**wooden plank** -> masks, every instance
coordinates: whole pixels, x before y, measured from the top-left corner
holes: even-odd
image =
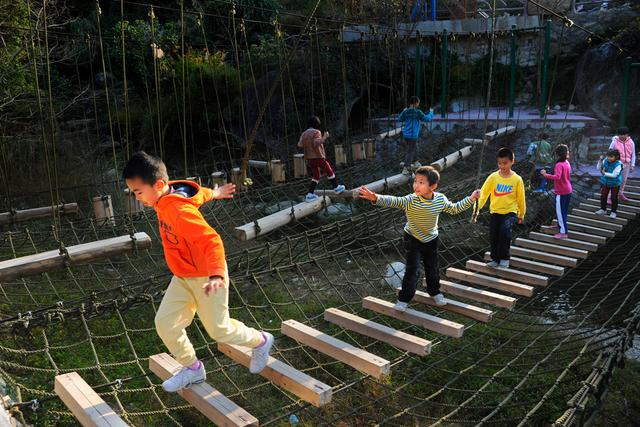
[[[547,286],[549,279],[547,276],[540,275],[510,268],[505,269],[503,268],[494,268],[487,266],[484,262],[472,260],[468,260],[465,265],[466,269],[483,273],[491,274],[495,276],[502,277],[506,279],[518,281],[518,282],[538,286]]]
[[[618,204],[618,208],[621,209],[625,210],[629,212],[640,213],[640,204],[636,205],[631,205],[626,203],[626,202],[622,202]],[[589,198],[588,197],[587,202],[593,205],[596,205],[599,210],[600,202],[599,198],[595,199],[593,198]]]
[[[512,297],[464,285],[451,282],[444,280],[440,281],[441,290],[449,294],[459,296],[468,299],[504,308],[511,310],[515,306],[517,299]]]
[[[505,126],[507,127],[500,128],[490,132],[486,133],[484,139],[487,141],[491,141],[503,136],[505,136],[513,133],[517,130],[515,126]]]
[[[618,217],[632,220],[637,216],[637,212],[631,212],[624,210],[619,207],[617,211]],[[590,212],[594,212],[600,209],[599,205],[592,204],[582,202],[584,203],[580,203],[579,207],[583,210]]]
[[[616,232],[622,230],[623,226],[618,224],[610,223],[605,220],[597,220],[591,219],[576,215],[568,214],[568,222],[572,222],[587,225],[593,227],[599,228]]]
[[[78,203],[68,203],[66,204],[62,204],[58,206],[50,206],[34,208],[22,210],[17,210],[14,212],[8,212],[0,213],[0,225],[4,225],[14,223],[18,223],[38,219],[53,217],[55,212],[63,215],[76,214],[79,210]]]
[[[625,205],[637,207],[640,207],[640,200],[632,199],[623,202],[624,206]],[[594,192],[593,197],[599,201],[600,195],[600,193],[595,193]]]
[[[125,253],[132,252],[135,248],[142,249],[147,249],[151,247],[151,239],[146,233],[140,232],[134,234],[135,244],[129,235],[121,236],[67,247],[68,261],[72,264],[78,264],[95,260],[107,258]],[[0,262],[0,281],[5,281],[25,276],[37,274],[65,267],[65,257],[61,255],[59,250],[53,250],[31,255],[7,260]]]
[[[578,259],[554,254],[551,254],[534,250],[515,246],[511,245],[511,253],[517,257],[522,257],[567,267],[575,267],[578,263]]]
[[[638,193],[630,191],[624,191],[624,195],[631,199],[640,200],[640,193]]]
[[[569,238],[574,240],[579,241],[589,242],[597,244],[602,244],[606,243],[607,239],[606,237],[585,233],[578,232],[570,229],[568,232]],[[540,231],[547,235],[553,235],[559,232],[557,226],[541,226]]]
[[[178,392],[179,395],[215,424],[222,426],[256,426],[260,424],[256,418],[222,394],[216,389],[207,383],[200,383]],[[169,355],[165,353],[160,353],[149,357],[149,367],[151,371],[163,381],[178,373],[182,367],[178,362]]]
[[[537,232],[530,232],[528,236],[529,237],[534,240],[561,246],[569,247],[591,252],[597,251],[598,247],[598,244],[583,241],[569,238],[563,239],[559,239],[555,238],[551,235]]]
[[[549,243],[523,238],[517,238],[515,242],[518,246],[550,253],[584,259],[588,257],[589,253],[588,251],[571,247],[563,246],[555,243]]]
[[[331,199],[321,197],[312,202],[302,202],[254,221],[235,228],[235,234],[236,238],[242,241],[250,240],[257,237],[272,231],[296,220],[315,214],[331,204]]]
[[[127,425],[113,410],[82,378],[77,372],[73,372],[56,376],[54,382],[54,391],[74,415],[82,426],[101,427],[123,427]]]
[[[332,388],[329,386],[270,356],[267,365],[259,374],[260,375],[293,394],[317,407],[323,406],[329,403],[332,398]],[[218,349],[223,353],[238,363],[246,367],[249,367],[251,355],[251,349],[244,347],[222,343],[218,343]]]
[[[526,285],[479,273],[450,267],[445,271],[448,278],[492,288],[519,295],[529,297],[533,296],[533,286]]]
[[[615,236],[616,232],[611,230],[605,229],[584,224],[570,221],[568,221],[567,223],[569,230],[569,234],[573,230],[590,234],[604,237],[609,238]],[[552,222],[552,226],[558,226],[557,221],[555,218]]]
[[[428,329],[439,333],[457,338],[462,337],[464,325],[424,313],[408,308],[404,313],[394,309],[394,303],[390,302],[370,296],[363,298],[363,307],[370,310]]]
[[[429,354],[431,350],[431,341],[408,334],[364,318],[343,311],[335,308],[330,308],[325,310],[324,315],[324,319],[329,322],[333,323],[344,328],[389,344],[405,351],[423,356]]]
[[[564,268],[559,266],[542,263],[531,260],[521,258],[517,257],[511,256],[510,261],[510,267],[521,268],[528,270],[537,272],[556,276],[560,276],[564,275]],[[485,252],[484,257],[485,261],[491,261],[490,252]]]
[[[418,303],[425,304],[444,310],[452,312],[486,323],[490,322],[492,319],[493,311],[489,310],[447,298],[445,298],[446,305],[442,306],[437,306],[431,296],[427,293],[420,291],[416,291],[415,295],[412,301]]]
[[[620,217],[614,218],[609,217],[611,216],[605,215],[598,215],[593,212],[587,210],[577,209],[573,209],[571,214],[583,217],[600,221],[609,222],[614,224],[618,224],[623,226],[627,225],[628,220]]]
[[[390,362],[384,359],[329,335],[294,320],[290,319],[281,323],[281,329],[282,333],[299,342],[331,357],[373,377],[379,379],[388,375],[390,371]]]

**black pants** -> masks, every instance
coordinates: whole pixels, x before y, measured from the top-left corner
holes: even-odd
[[[496,262],[510,259],[510,245],[512,237],[512,227],[517,221],[517,217],[515,213],[502,214],[492,213],[490,219],[490,227],[491,259]]]
[[[618,195],[620,187],[609,187],[602,184],[601,189],[600,205],[602,210],[606,211],[607,207],[609,191],[611,192],[611,212],[616,214],[618,206]]]
[[[406,267],[401,290],[398,296],[398,300],[402,302],[410,302],[414,296],[420,276],[419,267],[420,261],[424,263],[425,276],[429,295],[434,296],[440,292],[439,272],[438,263],[438,237],[428,242],[424,243],[409,234],[405,233],[404,240],[406,255]]]

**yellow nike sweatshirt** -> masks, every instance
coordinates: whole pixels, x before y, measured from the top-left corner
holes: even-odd
[[[509,178],[501,177],[498,170],[488,176],[481,189],[481,195],[479,201],[479,210],[483,207],[490,196],[490,213],[506,214],[512,212],[517,214],[518,218],[524,218],[526,207],[524,185],[522,178],[514,172]]]

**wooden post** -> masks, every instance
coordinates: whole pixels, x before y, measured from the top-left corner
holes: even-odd
[[[375,159],[376,153],[375,139],[369,138],[364,140],[365,151],[365,155],[367,159]]]
[[[227,182],[226,176],[224,172],[216,171],[218,172],[215,172],[211,173],[210,178],[211,176],[211,187],[214,188],[222,186],[226,184]]]
[[[93,197],[93,208],[94,212],[95,220],[98,225],[109,225],[114,226],[116,225],[114,215],[112,203],[110,195],[105,195],[103,196],[99,196]]]
[[[297,178],[301,178],[306,176],[307,174],[307,168],[305,163],[304,154],[294,154],[294,177]]]
[[[364,143],[362,142],[353,142],[351,146],[352,150],[352,157],[354,162],[366,159],[366,154],[364,150]]]
[[[285,175],[284,164],[279,160],[271,160],[270,165],[272,177],[272,183],[276,184],[285,182]]]
[[[237,167],[234,167],[231,172],[231,181],[236,187],[236,191],[242,191],[246,190],[245,181],[246,176],[243,174],[241,168]]]
[[[141,202],[137,200],[134,194],[133,194],[128,188],[124,190],[125,197],[124,195],[124,205],[125,211],[127,215],[133,215],[131,216],[137,215],[143,212],[145,206]]]
[[[344,152],[344,147],[341,145],[336,145],[334,146],[335,152],[335,156],[336,166],[346,165],[347,164],[347,160],[346,155]]]
[[[257,169],[266,170],[267,172],[271,172],[270,171],[271,166],[269,162],[265,161],[255,160],[249,160],[249,166]]]

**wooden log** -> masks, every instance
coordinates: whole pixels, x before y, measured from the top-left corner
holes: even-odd
[[[97,226],[102,226],[108,225],[111,226],[116,226],[112,203],[110,195],[99,196],[93,197],[92,202],[94,213],[94,220]]]
[[[500,137],[508,135],[513,133],[517,130],[515,126],[505,126],[507,127],[500,128],[494,131],[489,132],[485,134],[485,141],[492,141]]]
[[[562,266],[569,267],[576,267],[579,261],[575,258],[552,254],[547,253],[529,249],[523,248],[516,246],[511,246],[511,253],[517,257],[521,257],[535,260]]]
[[[368,138],[363,140],[364,145],[365,149],[365,157],[368,159],[375,159],[376,155],[376,143],[375,139],[371,138]]]
[[[246,175],[242,173],[242,172],[241,168],[237,167],[236,167],[232,169],[231,174],[231,181],[236,187],[236,191],[245,191],[247,188],[246,184],[245,186]]]
[[[134,235],[135,241],[128,235],[66,247],[68,255],[67,261],[72,265],[118,255],[138,249],[147,249],[151,247],[151,239],[145,232],[139,232]],[[53,250],[14,259],[5,260],[0,262],[0,282],[1,282],[65,267],[65,256],[58,250]]]
[[[529,235],[530,238],[538,241],[557,245],[561,246],[565,246],[578,249],[593,252],[598,250],[598,244],[574,239],[570,238],[562,239],[557,239],[552,236],[548,234],[541,233],[535,232],[530,232]]]
[[[336,166],[340,166],[348,164],[347,163],[347,157],[344,151],[344,147],[341,145],[336,145],[334,146],[335,156],[335,162]]]
[[[456,283],[445,280],[441,280],[440,283],[442,292],[468,299],[500,307],[511,310],[515,306],[517,299],[513,297],[508,296]]]
[[[590,234],[603,237],[608,238],[615,236],[616,232],[611,230],[601,228],[579,223],[568,221],[567,223],[569,230],[569,234],[573,230]],[[551,224],[556,227],[558,226],[557,220],[554,219]]]
[[[511,256],[510,261],[510,267],[521,268],[527,270],[534,271],[542,273],[556,276],[560,276],[564,275],[564,268],[559,266],[539,262],[527,259]],[[490,252],[485,252],[484,257],[485,261],[491,261]]]
[[[127,215],[136,216],[144,211],[144,206],[142,202],[138,201],[133,193],[127,188],[123,190],[125,195],[123,200],[124,206],[125,211]]]
[[[394,309],[394,303],[370,296],[363,298],[363,307],[370,310],[428,329],[439,333],[457,338],[462,337],[464,325],[414,310],[408,308],[404,313]]]
[[[294,154],[294,178],[301,178],[306,176],[307,174],[307,169],[304,154]]]
[[[352,152],[352,158],[354,162],[356,161],[360,161],[366,159],[366,155],[363,142],[352,142],[351,146]]]
[[[279,160],[271,160],[270,165],[271,172],[272,178],[272,183],[277,184],[285,182],[285,173],[284,164]]]
[[[294,320],[289,320],[282,322],[281,327],[282,333],[299,342],[314,349],[375,378],[380,379],[388,375],[390,371],[390,362],[384,359],[352,345]]]
[[[517,270],[510,268],[493,268],[488,266],[483,262],[472,260],[467,260],[465,267],[469,270],[489,274],[511,280],[515,280],[519,282],[537,286],[547,286],[549,278],[546,276],[530,273],[525,271]]]
[[[207,383],[200,383],[179,391],[178,394],[216,425],[225,426],[256,426],[260,424],[256,418],[222,394],[222,393]],[[169,355],[165,353],[160,353],[149,357],[149,369],[162,380],[166,380],[181,370],[182,366],[174,359]]]
[[[21,210],[17,210],[13,212],[8,212],[0,213],[0,225],[3,225],[28,221],[38,219],[53,217],[55,214],[64,215],[74,214],[78,212],[79,208],[77,203],[68,203],[57,206],[50,206]]]
[[[214,188],[220,187],[226,184],[227,182],[226,175],[224,172],[216,171],[218,172],[213,172],[211,175],[211,187]]]
[[[610,223],[605,220],[601,219],[596,220],[594,219],[590,219],[585,217],[572,214],[569,214],[567,217],[569,221],[580,224],[582,224],[601,229],[608,230],[615,232],[622,230],[624,226],[619,224]]]
[[[614,218],[609,217],[611,216],[605,215],[598,215],[593,212],[587,210],[579,209],[573,209],[571,214],[578,216],[591,219],[617,224],[624,226],[627,225],[628,220],[620,217]]]
[[[256,237],[267,233],[294,221],[314,214],[331,204],[331,199],[327,197],[325,198],[320,198],[312,202],[302,202],[257,220],[235,228],[235,232],[236,238],[243,241],[250,240]]]
[[[329,403],[332,398],[332,388],[325,384],[270,356],[267,365],[259,374],[269,380],[274,384],[279,386],[293,394],[317,407],[320,407]],[[218,343],[218,349],[223,353],[238,363],[246,367],[250,365],[251,352],[250,348],[243,347],[221,343]]]
[[[476,145],[480,145],[484,143],[485,142],[483,139],[465,138],[464,137],[463,141],[465,144]]]
[[[618,206],[617,215],[620,218],[629,219],[633,219],[637,216],[637,212],[631,212],[622,209]],[[579,208],[582,210],[587,211],[593,213],[601,208],[597,205],[588,203],[580,203]]]
[[[493,312],[489,310],[446,298],[445,299],[446,304],[443,306],[437,306],[431,296],[427,293],[420,291],[416,291],[415,295],[412,301],[418,303],[429,305],[443,310],[452,312],[486,323],[490,322],[492,318]]]
[[[512,293],[518,295],[529,297],[533,296],[533,287],[503,279],[465,270],[454,268],[447,268],[446,273],[447,277],[453,279],[488,287]]]
[[[386,343],[405,351],[423,356],[429,354],[431,350],[431,342],[427,340],[405,333],[389,327],[344,311],[334,308],[325,309],[324,315],[324,319],[329,322],[333,323],[344,328]]]
[[[401,133],[403,129],[402,127],[398,127],[382,133],[378,135],[378,139],[380,139],[381,140],[386,138],[395,136]]]
[[[565,246],[554,243],[549,243],[523,238],[518,238],[514,241],[518,246],[530,249],[538,250],[544,252],[577,258],[585,259],[589,256],[589,251]]]
[[[72,372],[65,374],[56,376],[54,380],[54,390],[57,395],[73,414],[81,425],[87,427],[124,427],[128,425],[114,411],[83,379],[77,372]]]
[[[602,244],[606,243],[606,237],[585,233],[578,232],[570,229],[568,232],[569,238],[571,239],[598,244]],[[541,226],[540,232],[550,235],[558,233],[558,228],[553,226]]]
[[[473,151],[473,146],[470,145],[463,148],[440,159],[432,163],[431,166],[435,169],[440,172],[449,167],[450,167],[458,161],[463,159],[469,156]]]

